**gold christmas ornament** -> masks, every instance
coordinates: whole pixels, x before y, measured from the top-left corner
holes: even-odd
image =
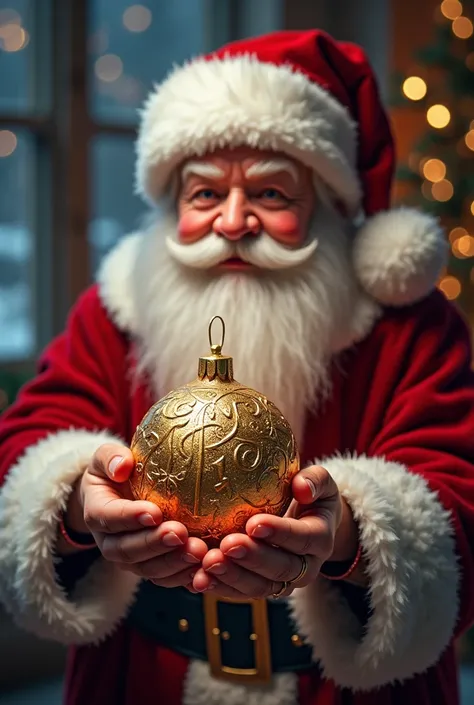
[[[211,355],[199,358],[197,379],[173,391],[152,406],[136,429],[131,446],[136,463],[130,482],[134,498],[150,500],[160,507],[165,520],[174,520],[184,523],[191,536],[198,536],[215,546],[226,534],[244,531],[247,520],[257,512],[283,516],[291,501],[291,481],[299,469],[299,457],[294,436],[287,421],[273,403],[258,392],[233,380],[233,358],[222,355],[225,332],[224,320],[216,315],[209,324]],[[212,324],[217,319],[222,323],[222,339],[220,344],[212,343]]]

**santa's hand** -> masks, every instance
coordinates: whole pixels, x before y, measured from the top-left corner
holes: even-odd
[[[303,587],[316,579],[322,564],[334,555],[335,539],[343,514],[343,502],[335,483],[327,471],[320,467],[312,467],[302,471],[294,478],[292,487],[294,499],[287,514],[283,518],[262,514],[252,517],[246,524],[246,534],[233,534],[224,538],[219,548],[209,551],[203,561],[202,568],[197,572],[193,582],[194,588],[201,592],[208,590],[220,596],[235,598],[264,598],[276,594],[289,595],[295,587]],[[308,567],[305,574],[295,582],[304,567]],[[291,584],[282,592],[285,583]]]
[[[172,521],[164,522],[159,508],[149,501],[134,500],[127,481],[134,466],[134,459],[130,450],[125,446],[106,444],[98,449],[81,479],[79,490],[79,501],[85,527],[91,534],[105,559],[117,563],[122,568],[164,587],[173,587],[190,585],[196,570],[207,551],[206,543],[196,538],[190,538],[186,529],[181,523]]]

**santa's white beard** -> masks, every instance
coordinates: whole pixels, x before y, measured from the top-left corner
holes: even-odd
[[[135,268],[134,279],[138,318],[135,322],[140,338],[140,371],[148,372],[158,398],[196,377],[198,357],[209,353],[208,324],[213,315],[223,316],[226,327],[224,353],[233,355],[235,377],[240,382],[256,389],[272,400],[288,419],[299,442],[303,438],[305,412],[325,396],[330,388],[329,363],[333,354],[347,337],[358,296],[358,290],[350,264],[347,227],[336,212],[320,203],[307,240],[318,240],[318,246],[306,264],[285,270],[274,271],[266,270],[211,272],[187,267],[175,261],[166,244],[167,237],[176,238],[177,221],[174,216],[163,217],[149,228]]]

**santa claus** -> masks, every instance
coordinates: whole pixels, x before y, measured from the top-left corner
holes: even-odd
[[[395,149],[371,69],[359,47],[337,42],[320,31],[284,32],[239,42],[177,69],[153,91],[144,107],[137,147],[137,189],[153,208],[146,227],[124,239],[105,261],[96,284],[84,293],[72,311],[65,331],[44,351],[36,378],[26,386],[1,423],[0,599],[22,628],[70,645],[65,698],[67,705],[218,705],[458,704],[454,640],[471,624],[474,614],[474,392],[468,331],[457,312],[434,288],[447,250],[436,221],[410,209],[388,212]],[[139,421],[154,400],[194,377],[197,358],[205,350],[208,319],[224,312],[238,379],[266,394],[287,416],[298,440],[304,468],[292,483],[293,501],[286,517],[253,516],[244,533],[228,536],[212,551],[177,522],[163,520],[159,507],[144,501],[132,501],[126,481],[134,464],[128,445]]]

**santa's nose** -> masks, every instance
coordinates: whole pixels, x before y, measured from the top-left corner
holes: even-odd
[[[245,194],[240,190],[231,191],[221,206],[221,210],[214,222],[214,231],[218,234],[230,240],[238,240],[249,234],[258,234],[260,231],[260,224],[258,219],[252,211],[251,206]]]

